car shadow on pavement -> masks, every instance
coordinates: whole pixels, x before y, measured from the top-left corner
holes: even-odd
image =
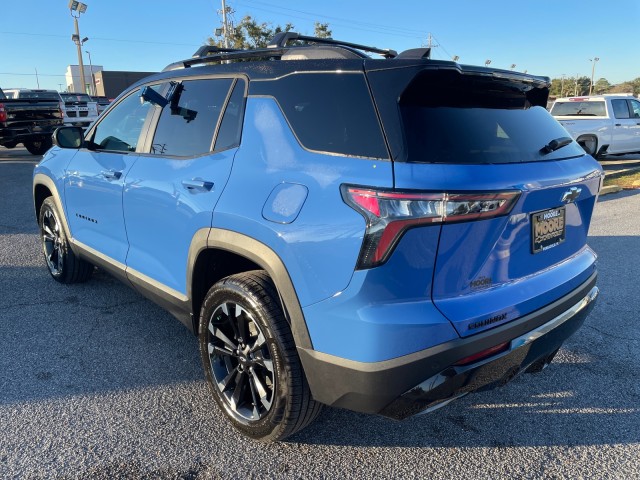
[[[552,364],[543,373],[523,375],[501,389],[469,395],[435,412],[399,422],[380,417],[327,408],[316,422],[287,441],[291,444],[390,447],[483,447],[628,444],[640,442],[640,337],[637,327],[638,298],[635,294],[634,270],[624,267],[630,256],[618,255],[616,248],[629,248],[638,242],[638,237],[592,237],[589,241],[608,268],[602,268],[599,283],[602,293],[596,307],[581,329],[568,340]],[[0,266],[0,319],[0,405],[17,405],[66,397],[104,394],[173,385],[185,385],[187,397],[202,398],[204,381],[196,340],[190,332],[169,314],[99,269],[88,283],[68,286],[54,283],[43,264],[29,267]],[[221,415],[209,416],[214,428],[227,428]],[[193,405],[202,414],[214,405]],[[266,452],[272,446],[256,444],[255,448]]]

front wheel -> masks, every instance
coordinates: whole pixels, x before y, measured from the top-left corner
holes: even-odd
[[[586,135],[578,138],[577,142],[584,150],[588,154],[595,158],[597,154],[598,141],[596,136],[591,135]]]
[[[44,200],[39,213],[39,220],[41,241],[46,263],[51,276],[60,283],[80,283],[89,279],[94,269],[93,265],[76,256],[71,249],[62,225],[60,215],[52,196]]]
[[[201,312],[199,327],[201,357],[209,385],[215,400],[222,411],[235,428],[249,437],[264,441],[281,440],[307,426],[320,413],[321,405],[313,400],[302,369],[290,328],[284,316],[276,289],[265,271],[252,271],[227,277],[214,285],[207,294]]]
[[[52,147],[53,143],[51,137],[41,137],[43,138],[23,142],[26,149],[33,155],[42,155]]]

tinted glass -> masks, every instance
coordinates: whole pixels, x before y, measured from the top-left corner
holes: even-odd
[[[74,93],[61,93],[60,95],[65,102],[88,102],[92,101],[90,96],[88,94]]]
[[[631,105],[633,112],[633,117],[636,118],[640,118],[640,102],[635,100],[630,100]]]
[[[152,106],[149,102],[141,103],[140,92],[141,91],[137,90],[125,98],[116,105],[97,125],[94,132],[91,147],[97,150],[104,150],[130,152],[135,152],[141,132],[148,113]],[[152,87],[157,90],[160,87]]]
[[[545,155],[540,151],[552,140],[567,136],[566,130],[539,104],[544,102],[538,91],[522,84],[472,77],[465,78],[461,75],[444,77],[436,73],[418,77],[400,97],[400,108],[408,152],[408,161],[424,163],[514,163],[563,158],[585,154],[575,142]]]
[[[245,81],[238,80],[235,86],[232,94],[226,107],[217,136],[216,142],[214,150],[220,151],[235,147],[240,144],[244,111],[244,101]]]
[[[615,118],[621,119],[625,119],[630,118],[630,114],[626,100],[612,100],[611,103]]]
[[[275,81],[253,83],[257,87],[251,93],[275,96],[300,143],[308,149],[360,157],[379,158],[388,158],[388,154],[366,81],[363,74],[304,74],[290,75]]]
[[[19,94],[20,98],[31,99],[40,99],[60,101],[60,98],[57,92],[22,92]]]
[[[164,107],[154,136],[151,153],[176,156],[191,156],[206,153],[211,151],[214,132],[233,79],[206,79],[182,82],[183,90]]]
[[[552,116],[606,116],[605,101],[570,101],[568,102],[556,102],[551,111]]]

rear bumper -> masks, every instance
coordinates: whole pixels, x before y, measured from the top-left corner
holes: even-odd
[[[519,319],[470,337],[457,339],[408,355],[387,361],[367,363],[348,360],[307,349],[299,348],[300,357],[315,400],[329,405],[367,413],[376,413],[393,418],[400,419],[443,405],[454,399],[473,391],[490,389],[502,385],[524,371],[542,368],[549,362],[565,340],[580,327],[594,305],[598,292],[595,272],[589,279],[569,294],[547,306]],[[459,360],[508,341],[507,350],[469,365],[454,366]]]

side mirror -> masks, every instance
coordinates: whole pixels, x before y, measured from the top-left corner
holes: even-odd
[[[74,149],[82,147],[84,140],[84,132],[82,128],[78,127],[58,127],[53,134],[53,140],[55,145],[61,148]]]

